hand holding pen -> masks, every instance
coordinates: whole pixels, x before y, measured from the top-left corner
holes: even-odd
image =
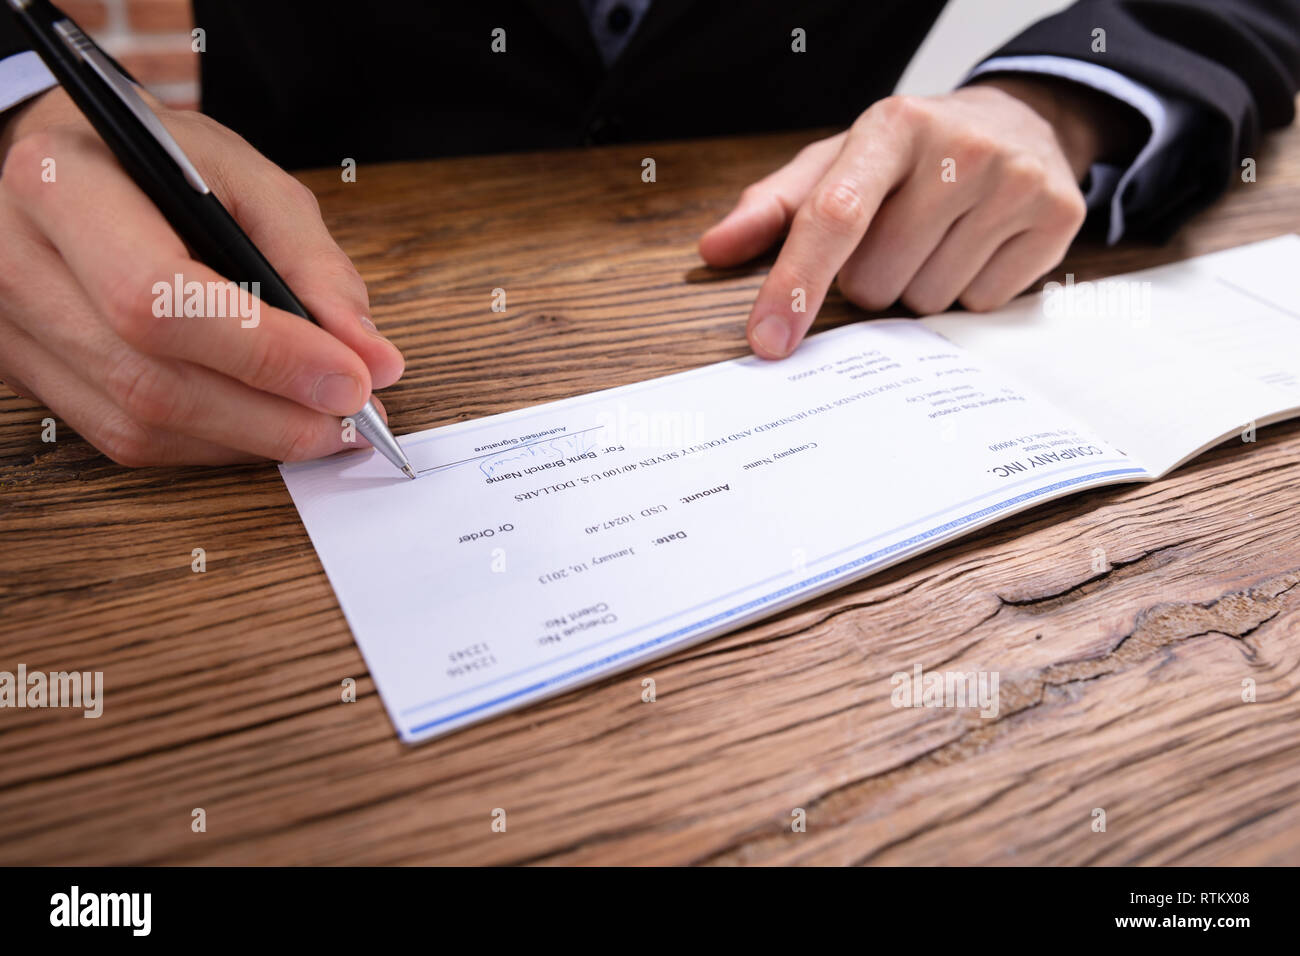
[[[0,290],[0,380],[43,403],[111,458],[125,465],[212,464],[260,458],[300,461],[351,448],[339,417],[357,417],[358,430],[385,452],[382,407],[375,399],[376,420],[368,425],[361,414],[372,389],[388,386],[403,373],[401,353],[373,328],[364,281],[327,232],[311,192],[226,128],[197,113],[167,111],[154,104],[163,137],[173,141],[180,158],[140,137],[144,129],[156,145],[160,139],[93,65],[80,41],[46,28],[45,45],[32,41],[57,77],[51,56],[67,57],[61,68],[84,87],[75,106],[67,82],[4,116],[0,139],[5,163],[0,181]],[[255,326],[236,317],[159,316],[159,282],[171,286],[179,274],[181,286],[259,282],[262,298]],[[10,0],[33,24],[70,23],[43,0]],[[83,115],[89,96],[109,105],[109,137],[122,139],[111,147]]]

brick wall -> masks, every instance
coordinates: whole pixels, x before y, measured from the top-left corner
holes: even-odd
[[[134,75],[139,82],[166,103],[179,108],[198,108],[198,56],[191,48],[192,13],[189,0],[53,0],[56,4]]]

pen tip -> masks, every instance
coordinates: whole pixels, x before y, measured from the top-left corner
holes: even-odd
[[[415,472],[411,466],[409,464],[402,466],[402,471],[408,478],[413,479],[417,477]]]

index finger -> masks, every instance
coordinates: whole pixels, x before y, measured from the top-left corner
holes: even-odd
[[[853,124],[839,154],[796,213],[778,258],[760,289],[748,321],[747,335],[755,352],[765,358],[784,358],[801,341],[816,315],[835,276],[862,239],[883,200],[912,166],[912,128],[897,120],[897,109],[872,107]]]
[[[364,280],[331,235],[322,220],[316,198],[312,191],[225,129],[214,134],[210,155],[211,186],[252,240],[319,323],[361,357],[370,370],[373,388],[387,387],[400,377],[405,363],[399,350],[378,332],[370,316],[370,305]],[[208,135],[201,127],[194,135]]]

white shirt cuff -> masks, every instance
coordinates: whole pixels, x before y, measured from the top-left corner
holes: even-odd
[[[1113,187],[1110,197],[1110,217],[1106,241],[1112,245],[1122,237],[1124,230],[1123,200],[1137,173],[1174,140],[1176,133],[1190,121],[1191,106],[1184,101],[1158,93],[1109,68],[1078,59],[1048,55],[994,57],[982,63],[973,70],[966,81],[990,72],[1027,72],[1051,75],[1074,81],[1109,95],[1134,108],[1146,118],[1151,128],[1150,137],[1128,168],[1115,179],[1114,170],[1101,169],[1099,164],[1093,168],[1093,189]]]
[[[57,85],[57,81],[35,51],[23,51],[0,60],[0,112],[5,111],[33,96]]]

